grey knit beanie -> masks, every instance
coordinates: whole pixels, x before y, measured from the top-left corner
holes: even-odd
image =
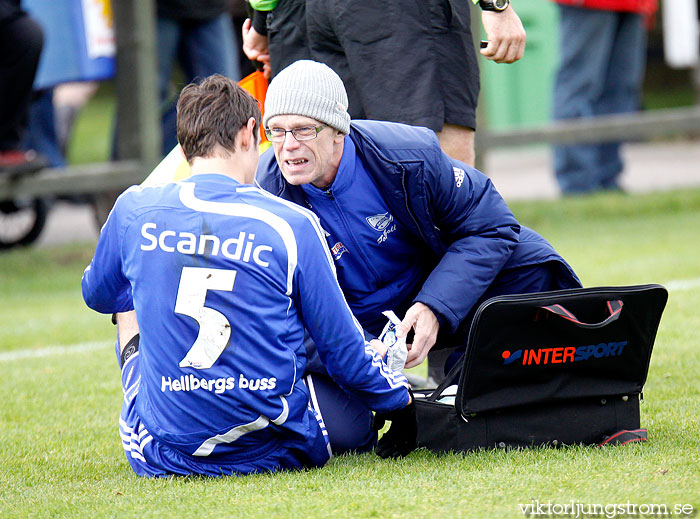
[[[339,76],[325,64],[309,60],[301,60],[293,63],[277,74],[270,83],[266,94],[263,125],[267,129],[269,119],[278,115],[300,115],[315,119],[328,125],[346,134],[350,132],[350,117],[348,113],[348,97],[343,83]]]

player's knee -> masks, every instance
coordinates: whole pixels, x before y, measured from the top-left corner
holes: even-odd
[[[371,430],[370,426],[371,416],[369,416],[365,427],[364,422],[358,428],[352,424],[348,424],[348,426],[343,428],[338,428],[334,432],[329,431],[329,438],[334,456],[350,452],[355,452],[359,453],[372,451],[377,441],[377,433]]]

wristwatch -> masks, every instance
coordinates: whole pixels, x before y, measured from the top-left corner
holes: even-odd
[[[505,10],[509,6],[510,2],[509,0],[479,0],[478,4],[482,10],[500,12]]]

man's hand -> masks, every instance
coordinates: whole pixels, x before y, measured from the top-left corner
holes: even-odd
[[[483,56],[498,63],[512,63],[521,59],[525,51],[526,33],[521,21],[511,5],[501,12],[489,11],[482,11],[482,23],[489,42],[487,47],[480,51]]]
[[[388,346],[378,339],[372,339],[369,343],[371,347],[379,353],[382,359],[385,359],[386,354],[388,350]]]
[[[242,39],[243,43],[242,47],[245,54],[250,60],[262,62],[263,66],[263,71],[268,80],[270,73],[270,60],[267,36],[259,34],[252,26],[252,21],[248,17],[245,21],[242,27]]]
[[[439,328],[438,320],[432,310],[425,304],[417,302],[408,310],[401,324],[397,329],[397,337],[406,337],[411,328],[415,329],[413,344],[407,344],[409,349],[405,368],[411,368],[420,364],[424,361],[430,350],[434,345],[436,341]]]
[[[391,425],[390,429],[384,433],[377,445],[376,450],[377,455],[383,458],[393,458],[402,457],[408,454],[417,448],[417,425],[415,403],[412,394],[409,389],[410,396],[410,400],[408,405],[400,409],[387,413],[377,413],[374,418],[372,425],[373,430],[378,431],[382,429],[386,421],[390,421]]]

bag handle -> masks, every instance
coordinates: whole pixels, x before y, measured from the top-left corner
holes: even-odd
[[[460,357],[456,363],[453,366],[444,379],[433,392],[425,399],[428,401],[437,401],[441,396],[445,389],[452,385],[454,380],[461,371],[462,367],[463,359],[465,358],[466,352],[460,356]]]
[[[550,312],[572,322],[579,327],[587,329],[594,329],[601,328],[614,321],[620,317],[623,304],[622,300],[611,300],[607,302],[607,308],[610,314],[606,319],[598,323],[584,323],[577,319],[575,315],[561,305],[557,304],[546,306],[541,306],[540,308]]]

